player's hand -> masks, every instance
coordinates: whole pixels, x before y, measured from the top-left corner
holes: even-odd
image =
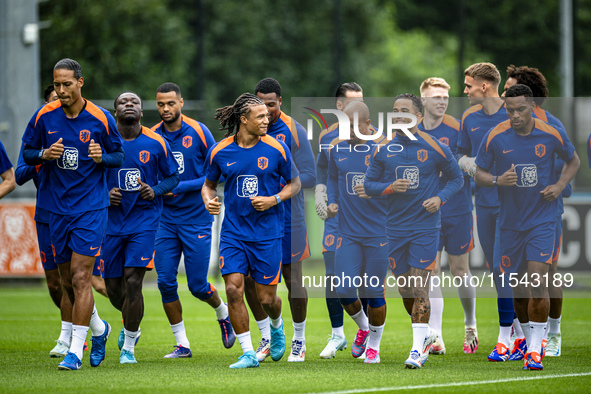
[[[322,184],[317,184],[315,190],[315,205],[317,214],[321,220],[326,220],[328,216],[327,215],[327,205],[328,199],[327,197],[326,186]]]
[[[549,201],[553,201],[557,199],[562,193],[562,189],[558,186],[555,184],[547,186],[542,190],[540,192],[543,196],[545,200]]]
[[[272,196],[257,196],[255,197],[251,197],[250,199],[253,206],[257,211],[265,211],[273,206],[277,205],[277,201],[276,197]]]
[[[510,168],[505,173],[498,177],[497,178],[497,184],[500,186],[515,186],[518,178],[516,173],[514,164],[512,164]]]
[[[219,198],[216,196],[215,198],[210,200],[206,206],[206,208],[210,214],[215,215],[219,215],[221,211],[222,202],[219,202]]]
[[[113,206],[118,206],[120,205],[122,200],[122,196],[121,192],[119,188],[114,188],[109,191],[109,195],[110,205]]]
[[[402,193],[406,192],[407,189],[411,182],[407,179],[398,179],[392,183],[391,186],[394,192],[397,193]]]
[[[61,137],[59,140],[50,146],[50,148],[44,150],[42,155],[42,159],[45,160],[49,160],[49,161],[57,159],[61,157],[64,151],[64,146],[62,143],[63,139]]]
[[[366,199],[371,199],[371,197],[366,194],[364,189],[364,185],[362,184],[357,184],[353,189],[356,194],[361,198]]]
[[[439,210],[440,207],[442,203],[441,199],[437,196],[428,199],[423,202],[423,206],[429,213],[433,213]]]
[[[140,186],[139,192],[141,197],[145,200],[153,200],[155,197],[155,193],[153,189],[147,184],[142,182],[140,178],[138,177],[137,179]]]
[[[100,145],[100,144],[94,142],[94,140],[91,140],[89,146],[89,157],[91,158],[98,164],[102,162],[102,149]]]
[[[470,177],[474,177],[476,170],[477,165],[476,165],[474,157],[470,157],[464,156],[458,161],[458,165],[459,165],[461,170],[465,171]]]
[[[329,218],[333,218],[337,215],[338,211],[338,204],[333,203],[327,206],[327,215]]]

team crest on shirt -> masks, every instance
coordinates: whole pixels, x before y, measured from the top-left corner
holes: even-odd
[[[535,146],[535,154],[540,158],[544,156],[546,152],[546,148],[545,145],[541,144],[539,144]]]
[[[183,147],[188,148],[192,146],[192,137],[190,136],[186,136],[182,139],[182,143]]]
[[[73,147],[64,147],[64,151],[61,157],[57,159],[57,166],[62,169],[67,170],[77,170],[78,167],[79,155],[77,148]]]
[[[334,241],[334,235],[330,234],[325,237],[325,246],[329,247],[333,245]]]
[[[139,169],[135,168],[128,168],[124,169],[120,169],[118,172],[119,189],[131,192],[132,191],[136,191],[140,189],[140,185],[137,178],[141,178],[141,173]]]
[[[90,139],[91,134],[89,130],[81,130],[80,133],[79,138],[82,143],[87,143]]]
[[[417,151],[417,158],[419,161],[424,162],[426,161],[428,157],[428,153],[427,150],[423,149]]]
[[[511,265],[511,261],[509,257],[507,256],[502,256],[502,260],[501,263],[504,268],[509,268]]]
[[[368,166],[369,166],[370,162],[370,159],[371,155],[366,155],[365,158],[365,165]]]
[[[419,186],[419,168],[415,166],[400,166],[396,168],[396,179],[405,179],[409,181],[408,189],[417,189]]]
[[[258,180],[257,176],[253,175],[240,175],[237,179],[237,196],[245,198],[256,197],[258,194]]]
[[[265,170],[268,166],[268,159],[265,157],[259,157],[257,161],[258,166],[261,170]]]
[[[515,171],[517,175],[518,179],[517,178],[516,186],[521,187],[533,187],[538,184],[537,169],[536,164],[516,164],[515,167]]]
[[[172,152],[176,161],[177,161],[179,173],[180,174],[184,173],[184,168],[185,170],[184,163],[184,157],[182,152]]]
[[[143,150],[139,152],[139,160],[143,163],[145,164],[146,163],[150,160],[150,152],[145,150]]]
[[[364,183],[365,178],[365,174],[360,172],[350,172],[346,174],[347,193],[351,195],[355,195],[354,187],[358,185],[363,185]]]
[[[278,134],[276,137],[276,139],[281,141],[285,143],[285,135],[283,134]]]
[[[441,142],[447,146],[449,146],[449,139],[446,137],[443,137],[439,138],[440,143]]]

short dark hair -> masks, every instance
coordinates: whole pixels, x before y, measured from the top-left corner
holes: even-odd
[[[418,112],[422,113],[423,109],[423,105],[421,100],[420,99],[420,98],[413,94],[408,93],[404,93],[395,97],[394,102],[394,103],[399,100],[402,99],[407,99],[412,101],[413,105]]]
[[[181,90],[179,86],[174,83],[171,82],[167,82],[162,84],[157,88],[157,93],[165,93],[174,92],[179,96],[181,96]]]
[[[266,78],[260,81],[259,81],[255,88],[255,95],[259,92],[263,94],[276,93],[277,97],[281,97],[281,86],[278,81],[272,78]]]
[[[512,78],[516,80],[518,84],[529,86],[533,93],[534,100],[538,106],[542,106],[549,94],[546,79],[542,73],[536,68],[525,66],[517,67],[511,64],[507,69],[507,79]]]
[[[114,101],[114,108],[116,111],[117,103],[118,99],[124,94],[130,93],[136,95],[140,101],[140,105],[143,110],[143,101],[140,96],[136,92],[130,91],[124,91],[117,96]]]
[[[336,98],[346,97],[346,93],[349,91],[361,92],[363,91],[360,85],[355,82],[348,82],[341,84],[337,89],[335,95]]]
[[[531,89],[526,85],[522,84],[518,84],[511,86],[505,93],[505,98],[518,97],[519,97],[523,96],[527,98],[529,102],[533,102],[533,93]]]
[[[62,69],[74,71],[74,77],[77,79],[82,78],[82,73],[80,64],[76,61],[72,59],[68,58],[64,58],[57,62],[54,67],[54,71],[60,69]]]
[[[43,95],[45,102],[48,102],[51,95],[55,90],[55,88],[53,84],[49,84],[45,89]]]

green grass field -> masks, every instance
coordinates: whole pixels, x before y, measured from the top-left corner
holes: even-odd
[[[498,331],[495,298],[478,299],[477,312],[480,345],[478,351],[472,355],[462,354],[463,315],[458,298],[446,299],[443,326],[447,355],[431,357],[422,370],[405,370],[403,365],[411,346],[411,326],[400,299],[389,299],[386,326],[380,352],[382,363],[378,365],[367,365],[351,356],[349,347],[331,360],[320,359],[318,355],[325,345],[330,329],[324,299],[310,299],[306,333],[307,354],[305,363],[286,363],[287,355],[279,362],[266,361],[257,369],[231,370],[227,367],[241,355],[239,343],[229,350],[223,348],[215,315],[207,305],[193,298],[183,284],[181,294],[185,321],[193,354],[191,359],[163,359],[164,355],[173,350],[174,339],[162,308],[158,290],[153,282],[144,289],[146,306],[141,339],[136,348],[137,365],[120,365],[117,344],[117,335],[122,326],[120,315],[105,298],[95,295],[100,316],[112,324],[113,333],[107,344],[107,358],[99,368],[91,368],[85,352],[82,370],[69,372],[56,370],[59,359],[51,359],[48,354],[60,331],[59,312],[51,302],[44,285],[25,287],[0,287],[0,392],[258,392],[380,392],[423,389],[440,392],[470,391],[553,392],[589,392],[591,384],[591,309],[588,298],[565,299],[562,326],[563,345],[561,358],[545,358],[542,372],[523,371],[521,362],[491,363],[485,359],[496,343]],[[288,342],[293,332],[286,293],[281,291]],[[345,331],[350,344],[356,331],[353,321],[345,316]],[[251,318],[251,331],[255,348],[260,336],[255,323]]]

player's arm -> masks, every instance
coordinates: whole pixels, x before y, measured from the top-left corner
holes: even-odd
[[[204,205],[210,214],[215,215],[220,214],[222,204],[219,200],[217,193],[217,188],[218,182],[211,181],[205,178],[201,193]]]
[[[94,140],[91,140],[89,146],[89,157],[94,160],[96,164],[102,164],[102,166],[109,168],[118,168],[122,166],[124,161],[125,155],[122,146],[117,146],[112,152],[108,153],[103,153],[103,150],[100,144],[94,142]]]
[[[315,161],[310,142],[309,141],[305,129],[300,125],[296,123],[296,128],[300,144],[293,152],[293,160],[299,172],[299,176],[301,184],[301,188],[313,188],[316,184],[316,174]]]
[[[18,185],[22,185],[35,177],[40,169],[40,165],[38,166],[31,166],[26,164],[24,160],[23,154],[24,148],[24,143],[22,143],[17,163],[17,167],[15,170],[15,180]]]
[[[286,181],[286,186],[277,194],[273,196],[261,196],[251,197],[250,199],[253,206],[257,211],[265,211],[270,208],[293,197],[295,195],[301,190],[301,183],[298,175],[296,177],[290,180]]]
[[[174,189],[178,185],[180,177],[178,169],[170,175],[165,177],[153,188],[154,196],[162,196],[168,193]],[[140,189],[140,195],[141,193],[141,187]]]
[[[371,161],[366,173],[364,184],[364,190],[367,196],[373,197],[389,195],[388,194],[405,192],[410,182],[405,179],[399,179],[392,182],[384,182],[383,175],[384,177],[384,169],[382,161],[380,158],[380,154],[378,151]]]
[[[323,143],[319,142],[320,147],[316,163],[316,181],[317,183],[315,189],[315,206],[317,214],[321,220],[327,220],[327,208],[328,200],[327,191],[328,163],[327,158],[328,154],[322,150]]]
[[[556,184],[547,186],[540,192],[547,201],[552,201],[556,199],[562,192],[574,177],[576,174],[580,166],[580,159],[576,153],[573,147],[573,154],[570,160],[565,160],[565,165],[563,169],[562,173]]]
[[[62,143],[62,137],[58,141],[53,144],[47,149],[38,149],[29,145],[25,143],[23,151],[23,158],[26,164],[34,166],[41,164],[45,161],[50,161],[55,160],[62,156],[64,150],[64,146]]]
[[[327,216],[331,218],[335,217],[337,215],[338,211],[339,189],[338,188],[338,170],[335,162],[334,155],[330,155],[329,164],[327,178]]]
[[[471,141],[466,130],[465,119],[463,116],[462,119],[458,137],[457,150],[455,157],[461,170],[467,173],[469,176],[474,177],[476,170],[475,158],[471,157],[472,147]]]
[[[444,187],[438,192],[436,196],[430,198],[423,202],[423,207],[430,213],[436,212],[444,202],[445,202],[461,189],[464,184],[464,177],[459,166],[448,147],[441,145],[446,155],[445,159],[441,161],[440,169],[447,181]]]
[[[0,176],[2,179],[2,183],[0,183],[0,199],[1,199],[14,190],[16,187],[14,168],[10,166],[10,168],[4,171]]]

